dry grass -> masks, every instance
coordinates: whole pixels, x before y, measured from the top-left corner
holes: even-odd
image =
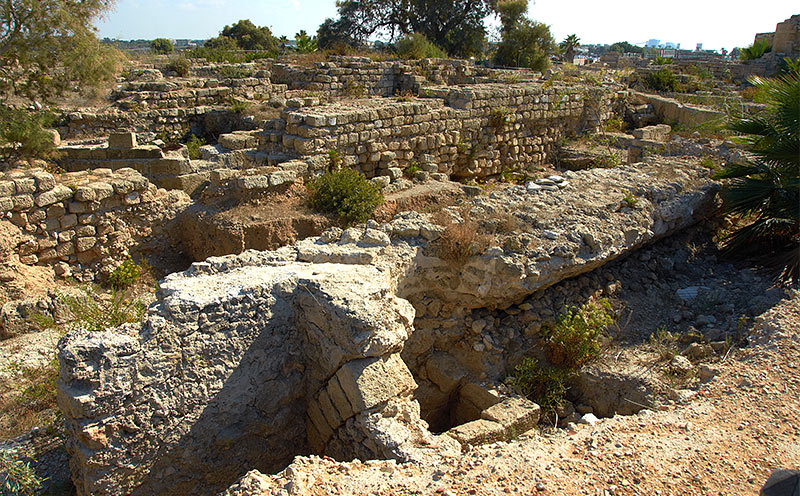
[[[16,371],[14,384],[1,384],[2,392],[0,392],[0,439],[9,439],[29,431],[33,427],[51,424],[57,414],[56,391],[56,382],[59,372],[59,366],[55,356],[47,365],[37,368],[27,368]]]
[[[463,220],[459,222],[455,221],[444,213],[434,216],[433,221],[446,228],[433,245],[437,256],[442,259],[457,264],[464,264],[469,258],[485,251],[495,239],[493,235],[481,233],[479,223],[471,219],[468,210],[464,210],[461,214]]]

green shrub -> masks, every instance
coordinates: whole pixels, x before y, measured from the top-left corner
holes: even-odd
[[[275,59],[278,55],[278,51],[264,51],[246,52],[236,49],[229,49],[205,47],[201,47],[187,51],[187,57],[195,59],[204,59],[208,62],[221,63],[244,63],[264,59]]]
[[[442,58],[446,58],[447,54],[441,49],[427,39],[424,34],[416,33],[412,33],[401,39],[395,45],[395,50],[398,56],[405,59]]]
[[[663,92],[675,92],[679,85],[678,81],[674,73],[670,70],[666,68],[663,68],[649,74],[646,79],[646,86],[650,89]]]
[[[379,187],[368,181],[364,175],[351,169],[344,169],[340,171],[328,172],[311,182],[308,187],[311,206],[318,211],[336,214],[345,225],[349,225],[366,221],[383,200]]]
[[[600,352],[600,340],[606,328],[614,322],[609,301],[603,299],[593,303],[589,303],[580,308],[570,307],[559,318],[556,324],[546,332],[548,357],[553,364],[563,368],[578,369],[598,356]]]
[[[329,160],[329,171],[335,171],[340,169],[342,164],[342,159],[341,154],[337,149],[330,149],[327,153]]]
[[[0,451],[0,489],[3,495],[14,496],[25,496],[38,494],[43,480],[39,479],[30,463],[23,461],[15,456],[14,451]]]
[[[503,33],[503,39],[495,52],[494,63],[502,66],[525,67],[537,71],[544,72],[550,65],[550,55],[556,51],[556,45],[548,26],[528,19],[523,19],[515,23]]]
[[[206,143],[205,139],[197,137],[196,135],[192,134],[189,138],[185,144],[186,144],[188,151],[189,158],[193,160],[197,160],[201,158],[200,147],[204,146]]]
[[[745,61],[755,60],[761,58],[765,54],[771,51],[771,44],[766,40],[762,39],[755,42],[748,47],[742,48],[739,55],[740,60]]]
[[[249,102],[237,99],[233,99],[229,107],[229,111],[238,114],[242,114],[247,112],[251,105]]]
[[[658,56],[654,59],[654,64],[660,66],[665,65],[669,65],[673,63],[673,60],[670,56],[670,58]]]
[[[417,171],[423,170],[416,164],[413,164],[411,165],[405,169],[403,171],[404,176],[408,178],[413,178]]]
[[[636,196],[633,191],[628,190],[625,193],[622,200],[628,208],[634,209],[637,208],[640,200]]]
[[[515,368],[506,380],[507,384],[517,393],[530,399],[538,404],[545,410],[553,410],[561,406],[565,398],[569,381],[576,376],[576,372],[572,370],[540,366],[535,358],[525,357]]]
[[[99,298],[97,294],[86,287],[82,296],[67,296],[63,298],[74,318],[71,326],[93,332],[101,332],[107,329],[115,328],[125,323],[140,321],[145,314],[145,306],[137,299],[130,299],[113,287],[110,300]]]
[[[657,352],[662,360],[671,360],[677,355],[678,351],[677,346],[678,336],[663,328],[659,328],[656,332],[651,334],[649,340],[651,348],[656,352]]]
[[[53,117],[48,113],[41,112],[37,113],[0,105],[0,159],[21,159],[25,160],[38,159],[49,159],[54,157],[56,153],[56,148],[53,142],[53,135],[44,128],[53,124]]]
[[[158,38],[151,41],[150,48],[154,53],[163,55],[173,53],[174,49],[173,45],[171,41],[165,38]]]
[[[252,77],[254,73],[252,69],[244,67],[237,67],[227,66],[219,69],[219,73],[223,78],[234,79],[242,79]]]
[[[191,64],[189,60],[185,57],[180,56],[171,61],[167,68],[167,69],[176,73],[181,77],[185,77],[189,75]]]
[[[113,288],[122,289],[129,287],[141,277],[141,267],[129,256],[120,265],[112,271],[108,278],[108,282]]]

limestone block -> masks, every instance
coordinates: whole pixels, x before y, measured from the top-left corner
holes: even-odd
[[[460,364],[457,360],[447,353],[437,352],[432,355],[425,364],[425,369],[428,375],[428,379],[439,387],[443,393],[448,394],[457,388],[463,378],[467,376],[467,372]]]
[[[491,443],[506,439],[506,429],[499,423],[484,419],[480,419],[460,425],[449,430],[445,433],[460,443],[464,447],[469,445],[473,446],[477,446]]]
[[[327,384],[327,392],[333,404],[336,408],[341,418],[344,420],[348,419],[356,413],[346,396],[340,385],[336,376],[333,376]]]
[[[34,197],[29,194],[20,194],[13,197],[13,211],[22,211],[30,209],[34,207]]]
[[[273,173],[269,175],[269,185],[273,187],[282,185],[288,183],[292,183],[296,181],[297,177],[296,172],[292,171],[279,171]]]
[[[14,195],[16,192],[16,187],[14,181],[0,181],[0,197],[8,197]]]
[[[219,144],[231,150],[240,150],[254,148],[258,147],[258,140],[256,136],[249,134],[230,133],[221,135],[218,140]]]
[[[499,397],[494,393],[488,391],[482,387],[472,383],[467,383],[462,386],[459,392],[460,398],[461,400],[470,402],[482,411],[496,404],[500,401]]]
[[[73,227],[77,225],[77,214],[69,214],[60,218],[60,222],[61,228],[66,229]]]
[[[80,201],[93,201],[98,198],[95,189],[90,186],[86,185],[84,186],[78,186],[75,192],[75,200]]]
[[[509,397],[503,399],[501,402],[486,409],[481,414],[481,418],[487,420],[499,423],[506,429],[506,433],[509,438],[514,437],[535,428],[539,420],[540,414],[540,406],[524,398]]]
[[[339,414],[338,411],[333,404],[330,397],[324,388],[319,392],[317,400],[321,410],[327,422],[333,429],[337,429],[343,422],[343,420]]]
[[[369,358],[350,361],[344,365],[337,371],[336,376],[342,389],[356,412],[360,412],[373,407],[392,398],[407,394],[416,389],[416,384],[411,373],[398,354],[392,354],[387,357]]]
[[[95,192],[95,199],[99,201],[109,198],[114,195],[114,189],[112,185],[106,182],[97,182],[90,185]]]
[[[236,183],[238,189],[247,191],[262,190],[268,189],[269,185],[269,177],[264,175],[253,175],[251,176],[246,176],[238,178]]]
[[[130,149],[137,147],[137,141],[135,133],[113,133],[109,135],[108,144],[109,148]]]
[[[52,174],[42,171],[34,171],[32,174],[35,180],[37,189],[41,192],[42,191],[47,191],[52,190],[55,186],[55,180]]]

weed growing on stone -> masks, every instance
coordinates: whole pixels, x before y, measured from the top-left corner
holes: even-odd
[[[242,114],[246,112],[250,107],[251,103],[241,100],[233,99],[230,105],[228,110],[233,113]]]
[[[330,149],[327,153],[329,160],[329,171],[336,171],[340,169],[342,164],[342,160],[341,153],[335,149]]]
[[[111,286],[116,289],[123,289],[129,287],[141,277],[142,273],[142,269],[129,255],[117,268],[112,271],[108,278],[108,281]]]
[[[170,62],[170,63],[167,67],[168,71],[173,71],[181,77],[185,77],[189,75],[191,64],[187,58],[183,57],[178,57]]]
[[[329,172],[311,182],[308,186],[309,197],[312,208],[321,212],[336,214],[344,225],[350,225],[366,221],[383,201],[383,197],[378,186],[369,182],[364,175],[351,169],[344,169],[339,171]]]
[[[417,172],[421,170],[422,170],[418,165],[414,164],[412,164],[403,171],[404,176],[408,178],[413,178],[416,173]]]
[[[38,494],[42,484],[42,480],[37,477],[33,468],[29,463],[18,458],[12,450],[0,452],[0,489],[4,495],[17,496]]]
[[[665,328],[661,327],[651,334],[649,340],[651,348],[659,355],[660,359],[668,361],[674,358],[678,352],[677,346],[678,336],[672,333]]]
[[[600,341],[605,332],[606,328],[614,322],[609,301],[604,298],[595,302],[591,302],[579,308],[570,306],[559,318],[555,325],[546,331],[547,351],[548,357],[552,363],[563,368],[573,369],[577,370],[600,355]]]
[[[97,294],[84,287],[84,294],[79,297],[71,296],[63,297],[74,318],[71,327],[83,329],[93,332],[100,332],[110,328],[114,328],[126,323],[140,321],[144,315],[145,307],[138,299],[128,299],[124,293],[112,287],[110,299],[97,298]]]
[[[492,241],[493,236],[479,233],[479,224],[470,218],[468,212],[463,212],[462,216],[463,222],[455,222],[451,219],[439,220],[440,225],[444,225],[445,230],[434,243],[436,253],[439,258],[457,264],[462,265],[471,257],[485,251]]]
[[[492,109],[489,121],[490,126],[496,129],[502,129],[507,124],[508,120],[508,110],[504,107],[500,107],[498,108]]]
[[[626,191],[624,196],[622,200],[626,207],[633,209],[637,208],[640,200],[636,196],[633,191]]]
[[[196,160],[201,158],[200,147],[206,144],[205,140],[196,136],[197,135],[192,134],[185,144],[186,144],[188,151],[189,159]]]

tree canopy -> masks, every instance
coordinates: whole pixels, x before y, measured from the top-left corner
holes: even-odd
[[[502,40],[498,47],[494,57],[495,63],[503,66],[524,67],[539,71],[543,71],[548,68],[550,63],[549,58],[556,48],[556,44],[547,25],[531,20],[524,15],[527,10],[528,0],[505,0],[498,3],[497,9],[500,15],[502,26],[501,32]]]
[[[231,49],[251,50],[268,51],[274,51],[278,49],[278,41],[272,34],[271,30],[267,27],[262,27],[256,26],[251,20],[241,20],[230,26],[226,25],[219,36],[206,41],[205,46],[209,48],[230,50]]]
[[[484,18],[494,12],[494,0],[345,0],[338,3],[338,20],[328,19],[320,26],[318,33],[318,42],[321,48],[329,48],[337,44],[347,44],[352,45],[362,43],[369,37],[374,35],[385,36],[394,41],[413,33],[419,33],[451,55],[465,57],[481,53],[486,34]]]
[[[80,82],[82,87],[97,84],[112,79],[119,67],[119,54],[113,48],[102,46],[96,37],[93,22],[111,7],[113,0],[5,0],[0,5],[0,95],[5,97],[14,96],[31,100],[52,98],[74,87],[75,82]]]
[[[611,45],[608,50],[609,51],[621,53],[635,53],[644,54],[644,48],[632,44],[626,41],[618,42]]]

